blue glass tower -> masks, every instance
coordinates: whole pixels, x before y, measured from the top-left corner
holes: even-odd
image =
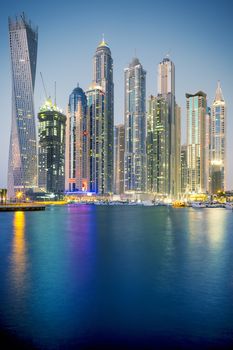
[[[88,160],[87,149],[88,149],[87,142],[87,126],[86,115],[87,101],[86,96],[83,90],[78,86],[72,91],[69,97],[68,109],[67,114],[66,137],[66,167],[65,171],[66,175],[65,187],[67,191],[83,190],[87,190],[87,183],[88,173],[87,164]]]
[[[12,75],[12,118],[8,170],[8,197],[11,198],[15,197],[15,192],[20,191],[26,192],[37,188],[37,158],[36,131],[34,109],[34,103],[33,99],[36,70],[37,52],[38,32],[37,28],[33,29],[31,23],[27,21],[24,14],[14,20],[9,18],[9,32]]]
[[[125,179],[124,183],[125,191],[144,192],[146,191],[146,99],[145,101],[146,93],[146,72],[137,58],[134,58],[131,64],[125,70]]]

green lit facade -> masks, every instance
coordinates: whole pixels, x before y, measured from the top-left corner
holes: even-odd
[[[38,114],[39,128],[39,152],[38,156],[39,162],[39,188],[44,191],[56,194],[63,194],[65,187],[65,139],[66,117],[56,106],[52,104],[51,100],[48,100],[40,109]]]
[[[147,118],[147,188],[148,192],[152,192],[161,195],[169,196],[169,118],[168,103],[164,97],[160,96],[157,97],[151,96],[149,100]]]

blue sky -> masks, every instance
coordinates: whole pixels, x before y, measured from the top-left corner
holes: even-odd
[[[0,120],[0,138],[1,142],[0,153],[0,187],[6,186],[8,153],[11,118],[11,82],[10,59],[8,36],[8,16],[14,16],[24,11],[34,24],[39,25],[39,36],[37,73],[35,93],[35,110],[37,114],[40,105],[44,102],[44,94],[39,71],[43,73],[47,90],[53,97],[54,81],[57,81],[57,102],[61,108],[66,109],[69,94],[78,82],[85,91],[92,81],[92,59],[103,32],[111,49],[114,62],[115,106],[115,123],[123,122],[124,98],[124,76],[123,71],[136,53],[147,72],[147,96],[157,93],[157,65],[168,51],[175,64],[176,70],[176,101],[182,108],[182,140],[185,141],[185,93],[202,90],[208,94],[208,104],[212,104],[218,79],[221,81],[223,93],[227,103],[227,124],[228,188],[233,188],[233,158],[232,154],[233,144],[232,132],[233,128],[233,48],[232,44],[233,30],[233,23],[232,19],[233,5],[230,0],[214,1],[197,0],[193,2],[165,0],[161,1],[151,0],[136,1],[128,0],[108,1],[104,0],[92,1],[66,0],[40,1],[32,0],[16,1],[9,0],[1,4],[0,23],[0,78],[1,82],[0,93],[0,103],[1,107]]]

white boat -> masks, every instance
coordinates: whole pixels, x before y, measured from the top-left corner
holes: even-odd
[[[144,200],[146,201],[142,201],[142,205],[145,206],[154,206],[154,203],[150,200]]]
[[[128,203],[128,205],[133,206],[143,205],[142,204],[142,202],[136,201],[132,201]]]
[[[201,202],[195,202],[190,205],[194,208],[206,208],[206,204]]]
[[[94,205],[108,205],[108,203],[103,201],[104,202],[100,201],[96,201],[98,202],[94,202]]]
[[[228,210],[233,210],[233,203],[228,203],[228,202],[225,204],[225,208]]]

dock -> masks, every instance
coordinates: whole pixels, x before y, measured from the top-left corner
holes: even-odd
[[[40,211],[45,210],[46,206],[44,205],[26,204],[8,204],[4,205],[0,205],[0,212],[7,212],[24,211]]]

